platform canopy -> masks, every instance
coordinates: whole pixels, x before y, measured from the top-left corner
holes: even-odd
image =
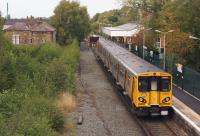
[[[116,27],[102,27],[102,32],[107,35],[111,37],[131,37],[139,33],[139,32],[142,28],[141,25],[140,25],[133,23],[126,23],[128,24],[124,24]]]

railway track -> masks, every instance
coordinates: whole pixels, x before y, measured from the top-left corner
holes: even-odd
[[[145,132],[146,135],[149,136],[179,136],[164,122],[161,118],[161,120],[158,118],[137,118],[138,121],[137,121]]]
[[[146,118],[138,117],[136,116],[129,98],[125,96],[122,92],[122,88],[120,86],[116,85],[116,82],[111,73],[108,71],[100,60],[97,60],[99,63],[101,67],[107,76],[107,77],[112,84],[115,89],[117,93],[120,97],[126,106],[127,108],[131,113],[133,118],[138,124],[142,129],[144,132],[146,136],[177,136],[180,134],[176,134],[173,130],[173,126],[169,126],[165,121],[167,120],[162,118],[164,117],[144,117]]]

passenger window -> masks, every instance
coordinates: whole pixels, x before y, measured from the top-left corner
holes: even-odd
[[[139,81],[138,85],[139,91],[143,92],[148,91],[148,77],[139,77]]]
[[[170,91],[171,87],[171,81],[170,83],[171,80],[167,77],[162,77],[161,80],[161,91]]]

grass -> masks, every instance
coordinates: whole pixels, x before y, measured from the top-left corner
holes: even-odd
[[[40,46],[36,45],[32,45],[10,46],[0,51],[0,121],[0,135],[5,136],[21,136],[25,135],[32,136],[54,136],[62,133],[66,126],[66,124],[70,124],[70,120],[65,118],[66,113],[71,112],[76,107],[76,103],[73,94],[75,94],[75,84],[74,84],[76,68],[79,62],[79,49],[78,42],[74,41],[73,43],[65,47],[61,47],[56,44],[47,44]]]
[[[59,99],[57,103],[57,104],[59,108],[60,109],[66,114],[71,112],[75,110],[76,106],[76,102],[75,98],[72,94],[67,92],[68,93],[64,93],[60,94]]]

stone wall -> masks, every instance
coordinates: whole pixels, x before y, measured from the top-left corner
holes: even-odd
[[[53,32],[32,32],[32,40],[34,44],[39,44],[44,43],[53,42]]]
[[[29,44],[30,43],[31,35],[30,31],[7,31],[6,33],[11,41],[13,40],[13,35],[19,35],[19,44]]]
[[[13,35],[19,35],[19,44],[39,44],[51,42],[55,42],[55,32],[39,32],[23,31],[6,31],[6,33],[11,41],[13,40]]]

